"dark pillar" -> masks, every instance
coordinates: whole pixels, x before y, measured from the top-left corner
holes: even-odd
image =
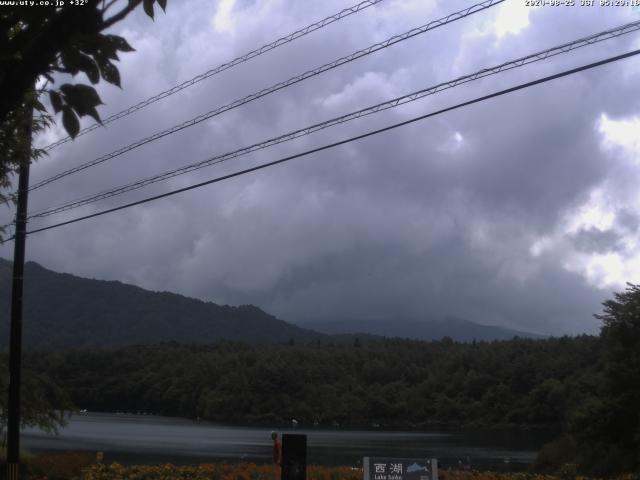
[[[19,168],[19,173],[16,220],[12,286],[9,365],[8,408],[7,444],[7,480],[17,480],[21,477],[20,454],[20,437],[21,409],[20,405],[22,332],[23,290],[23,277],[25,256],[26,224],[29,181],[32,110],[26,118],[25,133],[29,144],[29,148]]]
[[[297,434],[284,434],[282,438],[283,449],[282,454],[282,480],[306,480],[307,439],[307,435]]]

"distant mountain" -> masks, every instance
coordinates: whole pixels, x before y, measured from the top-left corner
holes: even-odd
[[[143,345],[173,341],[183,343],[208,344],[224,339],[256,344],[293,342],[353,343],[356,338],[363,342],[382,336],[429,340],[448,336],[457,341],[488,340],[506,340],[514,337],[543,338],[537,335],[494,326],[487,326],[455,318],[432,322],[409,320],[382,321],[378,320],[356,321],[347,319],[312,322],[296,325],[281,320],[252,305],[235,306],[220,305],[166,292],[154,292],[120,282],[89,279],[51,271],[32,261],[25,264],[24,327],[24,348],[31,350],[58,350],[72,348],[107,348],[131,345]],[[0,258],[0,350],[6,350],[8,346],[12,262]]]
[[[329,320],[316,320],[298,324],[301,326],[328,334],[336,334],[349,333],[356,334],[361,332],[367,334],[380,336],[405,338],[423,340],[438,340],[446,336],[450,337],[454,340],[464,342],[488,340],[508,340],[517,336],[523,338],[545,338],[544,336],[528,332],[520,331],[497,326],[484,325],[453,317],[449,317],[444,319],[435,321],[410,319],[372,320],[355,320],[351,319]]]
[[[254,306],[223,306],[167,292],[154,292],[115,281],[105,281],[81,278],[73,275],[53,272],[33,262],[26,262],[25,269],[24,321],[24,345],[27,350],[55,350],[73,348],[111,347],[174,341],[184,343],[210,343],[223,339],[255,343],[269,343],[323,341],[354,341],[347,336],[333,337],[293,325],[278,319]],[[8,346],[12,263],[0,258],[0,350],[6,350]]]

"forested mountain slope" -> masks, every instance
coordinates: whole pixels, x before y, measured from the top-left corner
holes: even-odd
[[[81,278],[73,275],[53,272],[32,261],[25,264],[24,324],[25,348],[31,350],[54,350],[59,349],[108,347],[176,341],[187,343],[210,343],[223,339],[255,343],[326,340],[330,336],[298,327],[278,319],[254,306],[223,306],[167,292],[154,292],[115,281],[105,281]],[[0,258],[0,346],[5,351],[8,345],[11,273],[11,263]]]

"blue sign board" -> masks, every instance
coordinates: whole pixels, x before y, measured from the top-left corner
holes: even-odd
[[[438,480],[438,474],[437,459],[392,458],[380,457],[364,457],[363,462],[364,480]]]

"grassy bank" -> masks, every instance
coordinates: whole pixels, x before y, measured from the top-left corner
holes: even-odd
[[[104,465],[95,465],[86,470],[84,474],[84,480],[119,480],[123,479],[140,480],[280,480],[280,469],[270,465],[256,465],[251,463],[231,464],[206,464],[195,466],[175,466],[170,464],[153,466],[123,466],[118,464]],[[586,477],[575,476],[568,472],[558,475],[548,475],[524,473],[501,473],[472,471],[442,470],[439,475],[440,480],[591,480]],[[349,467],[331,467],[309,466],[307,470],[307,480],[363,480],[362,470]],[[638,476],[630,475],[617,477],[617,480],[637,480]]]
[[[257,465],[253,463],[241,463],[233,464],[219,463],[179,466],[170,464],[158,465],[122,465],[117,463],[105,464],[97,464],[93,455],[69,452],[58,454],[44,454],[33,457],[27,464],[27,480],[280,480],[280,469],[272,465]],[[548,475],[524,473],[504,473],[450,470],[440,470],[439,480],[592,480],[572,474],[570,468],[557,475]],[[350,467],[336,467],[308,466],[307,473],[307,480],[362,480],[362,470]],[[617,477],[616,480],[639,480],[637,475],[631,474]]]

